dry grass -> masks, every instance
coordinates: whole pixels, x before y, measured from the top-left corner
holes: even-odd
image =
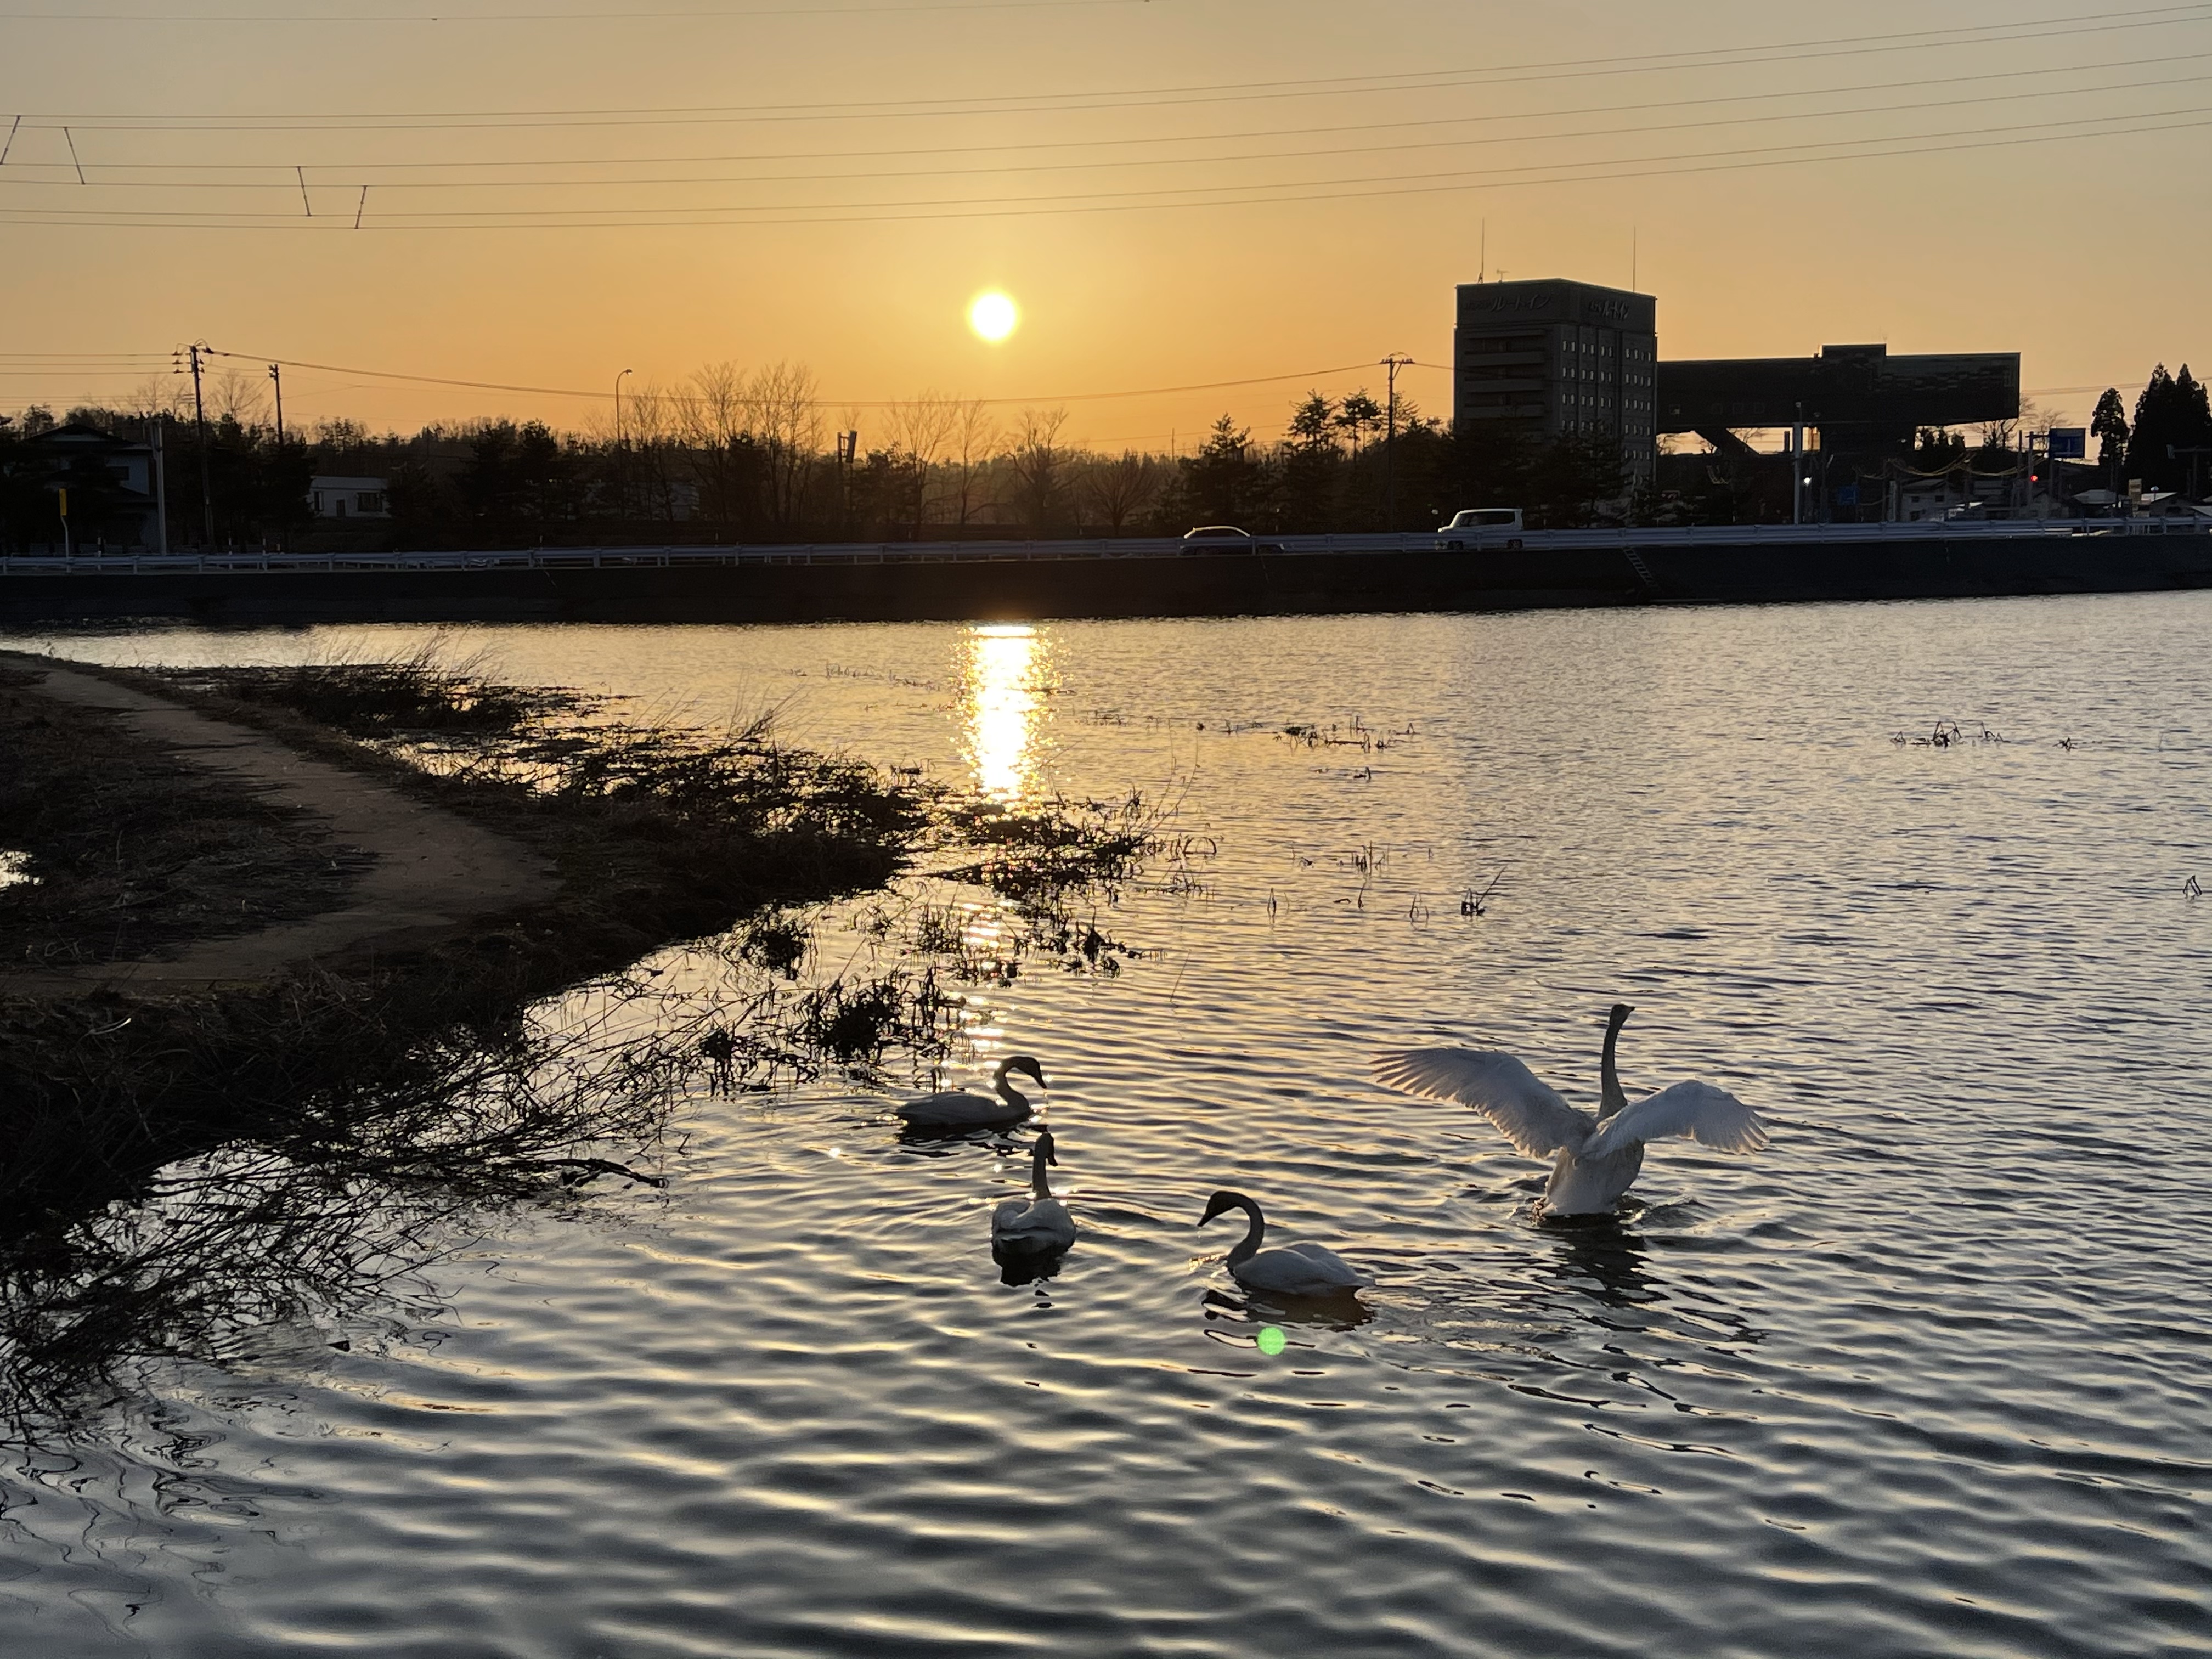
[[[337,907],[363,865],[334,843],[320,821],[191,766],[131,732],[115,714],[61,703],[29,690],[36,676],[10,670],[0,675],[0,848],[26,855],[20,870],[32,878],[0,887],[0,965],[30,969],[153,957],[191,940],[237,934]]]

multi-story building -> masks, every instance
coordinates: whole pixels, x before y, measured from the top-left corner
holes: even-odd
[[[1652,478],[1656,458],[1656,301],[1653,296],[1560,279],[1459,285],[1454,369],[1454,424],[1463,434],[1495,422],[1547,440],[1570,434],[1616,439],[1631,487]]]

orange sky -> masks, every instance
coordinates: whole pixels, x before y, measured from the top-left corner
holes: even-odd
[[[1014,400],[1296,374],[1405,354],[1448,362],[1454,284],[1477,276],[1486,223],[1492,272],[1628,283],[1657,295],[1663,356],[1811,352],[1825,342],[1887,340],[1895,350],[2020,349],[2027,387],[2080,421],[2104,383],[2134,390],[2155,359],[2212,368],[2205,161],[2212,139],[2212,6],[2033,8],[1984,3],[1468,4],[1465,0],[0,0],[0,408],[124,393],[183,341],[331,364],[588,391],[679,380],[705,362],[805,362],[834,405],[939,391]],[[287,416],[402,425],[500,412],[604,422],[606,400],[441,388],[295,369],[286,374]],[[1109,446],[1181,444],[1225,408],[1272,436],[1301,383],[1072,404],[1071,434]],[[987,287],[1018,300],[1023,325],[1001,345],[978,340],[963,313]],[[1447,376],[1415,368],[1402,384],[1425,409],[1449,413]],[[1837,146],[1901,153],[1794,164]],[[1382,380],[1369,369],[1319,380],[1332,392]]]

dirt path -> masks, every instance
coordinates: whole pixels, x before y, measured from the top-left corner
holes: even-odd
[[[170,960],[102,963],[29,972],[0,970],[0,995],[40,995],[106,987],[143,992],[182,991],[264,979],[291,965],[316,958],[354,958],[425,943],[463,927],[470,920],[548,899],[557,885],[550,863],[526,848],[369,777],[309,757],[259,732],[33,655],[0,652],[0,662],[43,675],[35,694],[90,708],[115,710],[139,735],[210,773],[250,782],[276,801],[305,809],[328,821],[334,840],[374,859],[342,908],[239,936],[200,941]]]

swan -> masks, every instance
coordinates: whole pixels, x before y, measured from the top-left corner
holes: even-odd
[[[1300,1243],[1262,1251],[1259,1248],[1266,1225],[1259,1205],[1247,1194],[1222,1189],[1213,1194],[1199,1224],[1201,1227],[1228,1210],[1242,1207],[1250,1218],[1245,1237],[1228,1253],[1227,1267],[1233,1279],[1248,1290],[1308,1297],[1323,1296],[1371,1287],[1376,1281],[1327,1249],[1316,1244]]]
[[[941,1091],[910,1100],[896,1109],[908,1125],[933,1127],[1008,1127],[1031,1115],[1031,1103],[1008,1080],[1009,1072],[1021,1071],[1042,1086],[1047,1086],[1039,1060],[1026,1054],[1012,1054],[1000,1060],[994,1076],[994,1096],[968,1090]]]
[[[1077,1228],[1065,1206],[1052,1194],[1046,1172],[1048,1165],[1057,1165],[1054,1138],[1048,1128],[1039,1133],[1033,1150],[1032,1201],[1025,1204],[1020,1198],[1008,1198],[997,1206],[991,1218],[994,1249],[1038,1253],[1065,1251],[1076,1239]]]
[[[1768,1127],[1757,1113],[1724,1090],[1697,1080],[1679,1083],[1631,1104],[1617,1079],[1616,1039],[1634,1009],[1619,1003],[1610,1009],[1601,1062],[1601,1107],[1595,1118],[1571,1106],[1516,1057],[1502,1052],[1445,1047],[1391,1051],[1375,1056],[1374,1075],[1387,1086],[1428,1097],[1458,1101],[1485,1115],[1524,1154],[1538,1158],[1557,1152],[1554,1169],[1540,1206],[1546,1215],[1574,1216],[1610,1212],[1637,1177],[1647,1141],[1681,1136],[1731,1153],[1755,1152],[1768,1144]]]

